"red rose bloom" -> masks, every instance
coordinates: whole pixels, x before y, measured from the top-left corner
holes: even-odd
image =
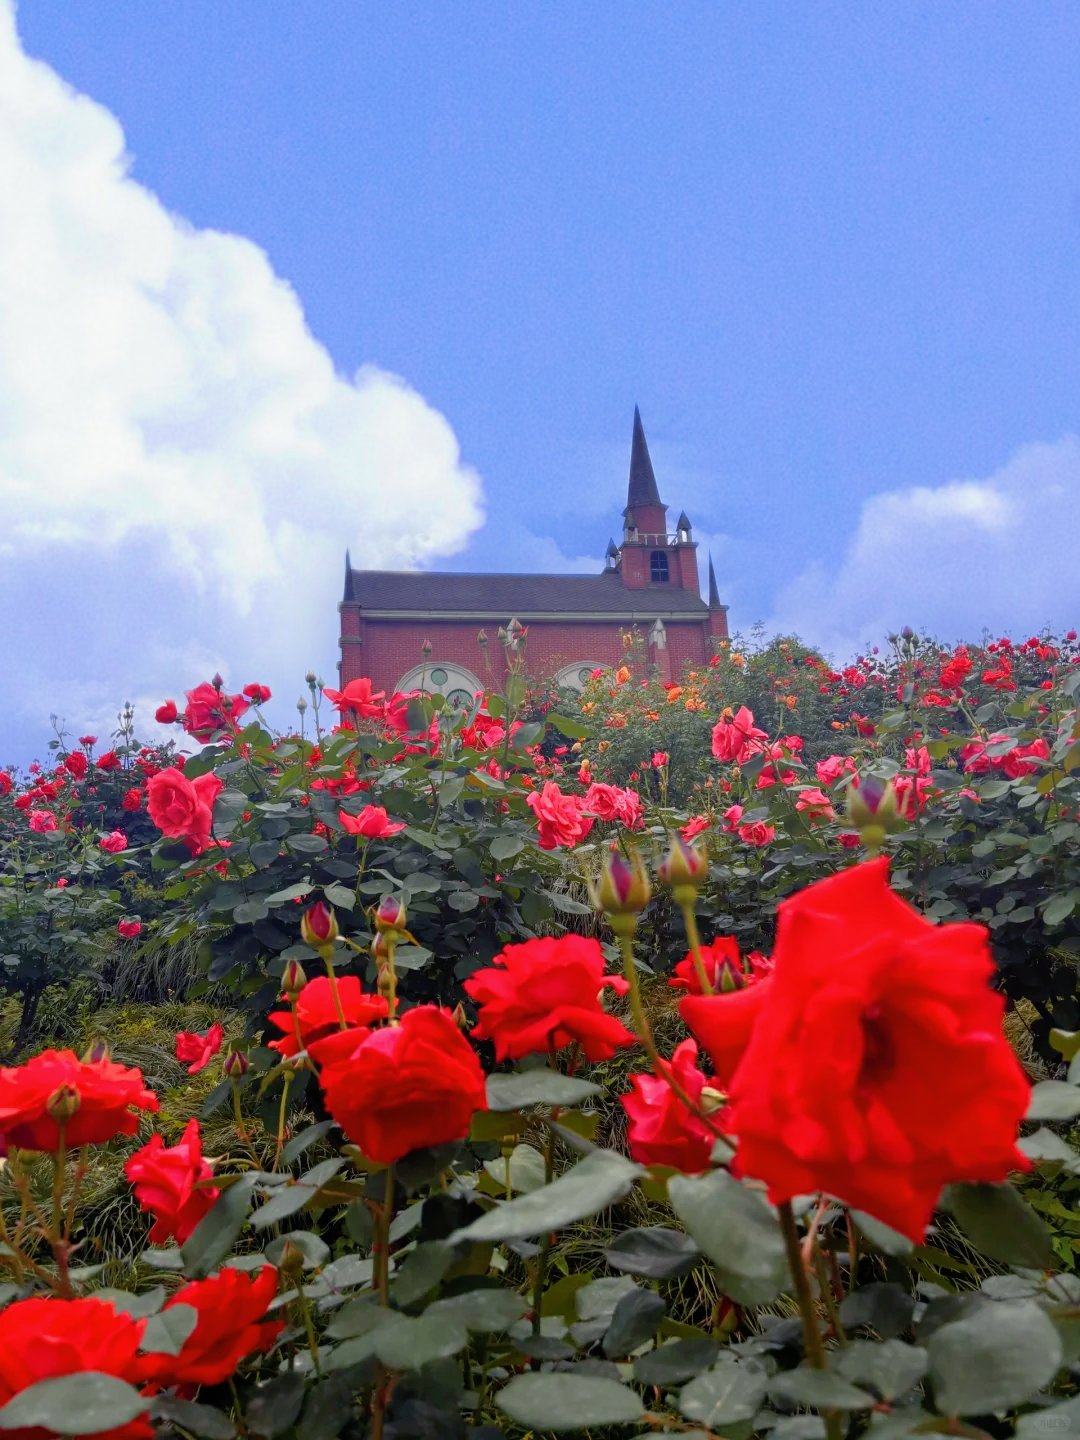
[[[969,923],[933,925],[888,888],[888,861],[880,858],[823,880],[780,904],[773,977],[747,991],[719,998],[721,1003],[765,997],[731,1087],[731,1130],[739,1136],[738,1170],[767,1182],[774,1202],[821,1190],[920,1241],[944,1185],[953,1182],[998,1182],[1029,1163],[1016,1146],[1017,1128],[1028,1107],[1030,1087],[1001,1028],[1004,999],[989,987],[994,970],[984,927]]]
[[[194,1032],[178,1032],[175,1037],[176,1045],[175,1051],[177,1060],[183,1064],[188,1064],[188,1074],[196,1074],[205,1068],[213,1057],[221,1051],[224,1035],[223,1027],[218,1023],[213,1023],[205,1034]]]
[[[121,830],[114,830],[100,839],[99,843],[101,849],[108,853],[119,853],[128,847],[127,835]]]
[[[562,793],[554,781],[546,781],[540,792],[529,793],[526,802],[536,815],[538,823],[538,842],[541,849],[552,849],[562,846],[573,847],[587,836],[594,822],[592,817],[583,813],[584,805],[580,797]]]
[[[213,806],[224,785],[213,773],[204,774],[191,781],[176,767],[169,767],[150,777],[147,789],[149,817],[165,836],[184,840],[194,856],[203,852],[209,843],[213,819]]]
[[[142,925],[140,921],[127,919],[121,920],[117,923],[117,932],[124,938],[135,938],[141,933]],[[57,882],[58,885],[67,885],[67,880]]]
[[[344,810],[339,810],[339,819],[343,827],[351,835],[366,838],[385,838],[401,832],[406,828],[405,822],[391,822],[387,812],[382,806],[366,805],[355,816]]]
[[[81,752],[74,752],[63,757],[62,765],[74,778],[80,780],[85,777],[88,767],[87,757]]]
[[[165,1304],[165,1311],[178,1304],[195,1308],[199,1319],[177,1355],[154,1353],[142,1357],[143,1378],[163,1386],[219,1384],[231,1377],[244,1357],[269,1350],[284,1327],[284,1321],[264,1319],[277,1291],[277,1270],[267,1265],[254,1276],[228,1266],[209,1279],[186,1284]]]
[[[124,795],[121,803],[124,810],[130,812],[140,810],[142,805],[143,797],[142,789],[134,787],[127,790]]]
[[[11,1303],[0,1314],[0,1405],[4,1405],[21,1392],[43,1380],[90,1372],[113,1376],[129,1382],[139,1381],[141,1364],[137,1351],[147,1320],[135,1320],[100,1299],[32,1298]],[[140,1416],[126,1424],[95,1433],[95,1440],[144,1440],[154,1433],[147,1417]],[[45,1440],[56,1433],[43,1427],[4,1430],[9,1440]]]
[[[371,680],[365,676],[351,681],[340,691],[327,687],[323,692],[339,712],[354,711],[361,716],[371,718],[382,715],[385,692],[374,692]]]
[[[605,958],[597,940],[568,935],[558,938],[540,938],[504,948],[490,967],[477,971],[465,981],[464,989],[479,1007],[479,1018],[473,1033],[479,1039],[493,1040],[497,1060],[518,1058],[579,1042],[590,1062],[610,1059],[618,1045],[636,1044],[636,1037],[615,1017],[604,1010],[600,996],[607,985],[621,994],[629,987],[621,977],[605,976]]]
[[[13,781],[11,775],[5,771],[0,771],[0,798],[9,794],[13,788]]]
[[[390,1165],[411,1151],[465,1138],[474,1112],[487,1109],[484,1075],[477,1056],[448,1011],[433,1005],[421,1005],[405,1013],[399,1024],[368,1032],[356,1032],[356,1048],[341,1054],[343,1037],[332,1036],[314,1047],[313,1055],[323,1066],[320,1077],[327,1107],[352,1142],[372,1161]]]
[[[178,717],[178,711],[175,701],[168,700],[155,710],[155,718],[157,722],[164,724],[170,724],[175,722]]]
[[[210,682],[204,682],[190,692],[186,692],[187,705],[181,719],[184,729],[195,738],[204,741],[210,741],[222,730],[235,728],[236,724],[250,706],[249,701],[239,694],[230,696]]]
[[[121,762],[119,757],[115,751],[111,750],[102,754],[96,762],[98,769],[108,772],[119,768]]]
[[[663,1165],[688,1173],[697,1173],[709,1168],[715,1136],[703,1120],[687,1108],[665,1079],[649,1074],[634,1074],[629,1078],[634,1092],[620,1098],[629,1119],[629,1141],[631,1157],[640,1164],[648,1166]],[[691,1039],[685,1039],[676,1047],[670,1062],[661,1062],[691,1101],[698,1102],[707,1081],[697,1065],[697,1044]]]
[[[103,1143],[120,1134],[134,1134],[138,1127],[137,1110],[157,1112],[158,1097],[146,1087],[141,1072],[106,1060],[83,1062],[71,1051],[46,1050],[21,1066],[0,1068],[0,1132],[10,1145],[29,1150],[56,1151],[59,1141],[59,1124],[55,1114],[68,1112],[64,1133],[68,1150],[89,1143]]]
[[[268,1041],[268,1047],[287,1058],[340,1030],[340,1021],[329,978],[319,977],[305,984],[297,996],[296,1013],[302,1044],[298,1044],[292,1009],[270,1012],[267,1018],[282,1032],[282,1038]],[[365,1027],[388,1016],[388,1003],[383,997],[364,993],[359,979],[354,976],[342,976],[337,981],[338,997],[347,1026],[351,1028]]]
[[[717,1082],[724,1087],[729,1084],[746,1050],[753,1029],[765,1003],[770,982],[766,981],[729,992],[721,992],[713,995],[689,994],[679,1001],[679,1009],[684,1022],[703,1046],[710,1059]]]
[[[740,989],[760,979],[772,969],[771,961],[757,952],[751,952],[744,958],[734,937],[720,935],[709,944],[701,946],[701,957],[707,978],[713,991],[728,991]],[[696,995],[703,994],[691,951],[676,965],[668,982],[669,986]]]
[[[770,843],[776,836],[775,828],[762,821],[755,822],[739,825],[737,829],[738,836],[744,843],[757,847],[762,847]]]
[[[155,1221],[148,1237],[153,1245],[172,1238],[181,1244],[189,1237],[221,1193],[216,1187],[197,1188],[200,1182],[212,1179],[212,1169],[202,1156],[199,1121],[193,1117],[188,1123],[177,1146],[166,1147],[160,1134],[154,1134],[148,1143],[130,1157],[124,1167],[124,1172],[132,1186],[141,1208],[152,1213]]]
[[[57,818],[53,812],[40,809],[31,809],[28,821],[29,829],[36,833],[46,833],[54,831],[58,828]]]
[[[754,754],[762,750],[767,740],[767,733],[755,726],[753,713],[745,706],[741,706],[735,714],[723,716],[712,731],[712,754],[718,761],[742,764]]]
[[[244,686],[242,694],[255,704],[263,704],[268,702],[271,698],[271,692],[268,686],[255,683]]]

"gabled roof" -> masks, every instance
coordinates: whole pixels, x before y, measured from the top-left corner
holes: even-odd
[[[638,407],[635,406],[627,501],[624,514],[637,507],[662,506]]]
[[[455,573],[349,570],[345,590],[345,603],[354,602],[368,615],[468,616],[504,622],[514,616],[525,624],[531,616],[594,615],[628,619],[647,618],[650,622],[658,616],[702,619],[709,609],[698,596],[673,585],[632,589],[625,586],[618,572],[609,571],[596,575],[476,573]]]

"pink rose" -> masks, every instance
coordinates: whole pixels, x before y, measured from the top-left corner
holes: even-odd
[[[30,811],[28,823],[31,830],[40,834],[57,830],[57,818],[51,811],[35,809]]]
[[[100,848],[108,853],[115,854],[128,848],[128,842],[126,834],[121,830],[117,829],[102,837],[99,842]]]
[[[363,807],[358,814],[354,815],[344,810],[339,810],[339,819],[343,827],[350,835],[366,838],[384,838],[398,833],[407,828],[405,822],[391,822],[387,812],[383,807],[369,804]]]
[[[767,739],[766,732],[755,726],[753,713],[743,705],[734,715],[722,717],[712,731],[712,753],[718,761],[741,764],[754,754],[762,750]]]
[[[774,827],[769,825],[762,821],[756,821],[738,827],[737,833],[744,843],[757,847],[765,846],[775,839],[776,832]]]
[[[539,847],[545,849],[552,849],[562,846],[573,847],[587,836],[593,824],[593,817],[583,814],[584,806],[580,798],[562,793],[554,782],[548,780],[539,793],[533,792],[528,795],[527,803],[537,817]]]

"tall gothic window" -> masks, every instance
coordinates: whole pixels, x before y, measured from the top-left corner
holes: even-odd
[[[669,579],[668,557],[664,551],[655,551],[651,553],[650,566],[650,578],[653,583],[667,583]]]

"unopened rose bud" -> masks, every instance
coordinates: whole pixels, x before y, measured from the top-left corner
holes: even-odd
[[[396,986],[396,980],[389,966],[379,968],[376,985],[377,992],[381,997],[389,1002],[394,998]]]
[[[111,1059],[111,1050],[107,1041],[99,1038],[92,1041],[86,1050],[82,1058],[84,1063],[100,1063]]]
[[[478,645],[482,648],[486,647],[489,643],[489,638],[486,633],[482,628],[478,633],[477,640]]]
[[[314,671],[309,670],[304,677],[306,683],[312,688],[316,682],[316,676]]]
[[[301,934],[305,943],[316,949],[330,947],[340,934],[334,911],[322,901],[317,901],[304,912],[301,921]]]
[[[892,782],[872,775],[862,775],[848,791],[847,804],[848,816],[868,849],[876,853],[881,847],[887,834],[900,826],[900,818],[896,792]]]
[[[250,1067],[250,1062],[247,1056],[242,1050],[231,1050],[224,1061],[223,1070],[224,1075],[231,1080],[237,1081],[245,1075]]]
[[[222,690],[224,683],[223,678],[219,673],[215,673],[211,682],[214,688],[219,692]]]
[[[300,993],[307,983],[307,977],[303,968],[297,960],[291,958],[287,963],[283,972],[282,981],[282,988],[285,995],[292,999]]]
[[[430,656],[433,648],[430,640],[426,639],[422,643],[421,649],[422,655],[426,658]]]
[[[301,1274],[304,1264],[304,1258],[303,1251],[293,1240],[286,1239],[282,1247],[277,1263],[279,1269],[285,1274],[294,1278]]]
[[[608,916],[636,915],[645,908],[651,896],[649,880],[639,852],[631,849],[629,860],[615,847],[609,854],[595,891],[596,905]]]
[[[708,861],[702,850],[692,843],[688,843],[680,835],[674,834],[668,852],[658,870],[660,881],[675,890],[686,888],[696,891],[704,884],[708,877]]]
[[[301,714],[302,715],[308,707],[308,701],[302,696],[297,699],[296,707]]]
[[[745,987],[745,978],[739,970],[731,964],[730,960],[724,959],[717,968],[716,983],[717,990],[722,993],[731,993]]]
[[[917,638],[911,626],[905,625],[900,632],[902,638],[909,643]]]
[[[710,1114],[723,1107],[726,1102],[726,1097],[724,1093],[710,1086],[704,1086],[700,1092],[699,1101],[702,1109],[706,1114]]]
[[[374,914],[374,921],[377,931],[384,933],[405,931],[407,924],[407,915],[406,908],[401,900],[391,895],[383,897]]]
[[[469,1027],[469,1022],[463,1004],[459,1001],[452,1012],[452,1018],[460,1030],[464,1031],[468,1031]]]
[[[376,962],[377,967],[381,969],[389,963],[393,951],[394,945],[390,938],[390,932],[385,933],[377,932],[373,939],[371,946],[371,953]]]
[[[81,1100],[79,1092],[73,1085],[63,1084],[56,1089],[49,1097],[46,1104],[46,1111],[51,1118],[59,1122],[72,1118],[80,1110]]]

